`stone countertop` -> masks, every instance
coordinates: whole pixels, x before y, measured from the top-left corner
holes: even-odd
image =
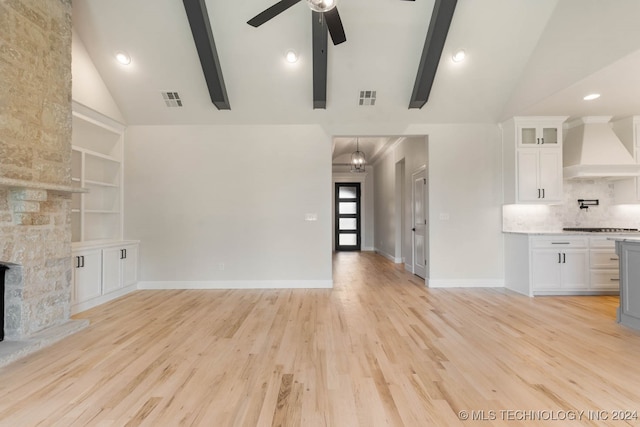
[[[628,236],[614,236],[608,237],[608,240],[618,241],[623,242],[640,243],[640,236],[636,237]]]
[[[557,230],[555,231],[503,231],[503,233],[508,234],[538,235],[557,235],[561,236],[584,235],[591,236],[608,237],[615,240],[616,238],[621,239],[634,239],[634,236],[638,236],[637,239],[640,239],[640,232],[590,232],[568,231]]]

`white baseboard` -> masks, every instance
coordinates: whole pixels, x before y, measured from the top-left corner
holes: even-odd
[[[95,307],[125,295],[138,289],[137,285],[134,284],[127,287],[123,288],[117,290],[93,299],[72,305],[71,310],[72,315]]]
[[[366,251],[373,252],[375,251],[375,248],[373,247],[364,247],[360,250],[362,251]]]
[[[397,264],[402,263],[402,258],[397,258],[378,249],[373,248],[376,253]]]
[[[405,271],[406,271],[413,274],[413,265],[405,263],[404,265]]]
[[[142,281],[138,282],[138,289],[143,290],[161,290],[184,289],[196,289],[200,290],[207,289],[298,289],[321,288],[333,288],[333,280],[229,280],[227,281]]]
[[[476,280],[472,279],[428,279],[428,287],[433,288],[501,288],[506,286],[503,279],[488,280],[484,279],[480,279]]]

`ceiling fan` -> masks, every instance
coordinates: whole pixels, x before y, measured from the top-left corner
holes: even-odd
[[[334,45],[337,45],[346,41],[346,37],[342,23],[336,5],[336,0],[305,0],[313,11],[321,13],[325,21]],[[303,0],[281,0],[246,22],[253,27],[257,27],[265,23],[294,5]]]
[[[307,4],[313,11],[321,13],[325,21],[334,45],[337,45],[346,41],[346,37],[342,23],[336,5],[336,0],[306,0]],[[253,27],[257,27],[265,23],[294,5],[303,0],[281,0],[246,22]],[[414,0],[404,0],[407,1],[416,1]]]

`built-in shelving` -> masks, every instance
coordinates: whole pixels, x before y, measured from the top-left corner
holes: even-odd
[[[94,112],[73,110],[72,145],[72,186],[87,189],[86,193],[72,195],[71,219],[72,223],[72,242],[90,242],[98,240],[122,240],[122,156],[124,133],[124,127],[110,119]]]

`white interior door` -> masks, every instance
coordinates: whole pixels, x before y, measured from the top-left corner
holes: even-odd
[[[426,171],[423,169],[411,175],[413,179],[413,195],[412,199],[413,207],[412,211],[413,213],[413,273],[422,278],[426,278],[426,264],[427,254],[426,250],[427,228],[426,189]]]

